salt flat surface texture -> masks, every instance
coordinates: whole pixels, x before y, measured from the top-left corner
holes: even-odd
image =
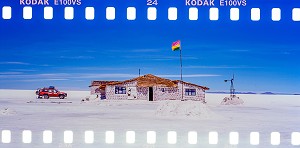
[[[254,147],[274,147],[270,143],[270,136],[271,132],[280,132],[281,136],[281,142],[279,147],[293,147],[291,144],[291,132],[300,132],[300,96],[292,95],[237,95],[244,100],[244,105],[232,106],[220,105],[220,101],[228,95],[212,94],[207,94],[206,97],[207,104],[203,105],[195,101],[164,101],[152,102],[136,100],[116,101],[111,101],[95,100],[92,95],[87,103],[80,101],[90,95],[88,91],[66,91],[68,94],[68,98],[63,100],[57,99],[36,99],[35,90],[0,90],[0,130],[11,130],[12,134],[12,140],[10,144],[3,144],[0,140],[0,147],[102,147],[211,147],[253,147],[249,144],[250,138],[250,132],[260,132],[260,145]],[[84,144],[84,131],[91,130],[95,132],[95,140],[93,144]],[[66,129],[74,132],[74,142],[69,145],[64,144],[63,133]],[[219,140],[217,145],[208,145],[208,132],[215,131],[219,133]],[[22,130],[31,130],[33,137],[32,143],[28,144],[22,144]],[[146,131],[156,131],[156,145],[148,145],[146,141]],[[196,145],[189,145],[187,139],[189,130],[198,132],[198,139]],[[43,144],[43,130],[51,130],[53,133],[53,142],[50,144]],[[167,131],[177,131],[177,140],[176,145],[170,145],[167,141]],[[239,132],[239,145],[229,145],[229,132]],[[105,131],[115,131],[115,144],[109,144],[105,143]],[[136,131],[135,144],[126,144],[126,131]]]

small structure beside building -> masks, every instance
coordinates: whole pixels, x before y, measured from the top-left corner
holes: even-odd
[[[183,100],[195,100],[205,102],[205,91],[210,89],[207,87],[198,85],[178,80],[171,80],[152,75],[151,73],[146,75],[142,76],[128,80],[122,81],[92,81],[91,87],[91,94],[100,95],[101,99],[114,100],[146,100],[150,101],[167,100],[182,100],[182,91],[183,93]],[[182,90],[183,87],[183,92]]]
[[[106,99],[106,91],[105,93],[106,86],[107,84],[112,83],[121,82],[119,81],[92,81],[91,85],[89,86],[90,88],[91,94],[94,95],[100,96],[101,99]]]
[[[230,97],[226,97],[222,100],[221,105],[239,105],[244,103],[244,101],[238,97],[236,96],[234,86],[234,74],[232,78],[228,80],[223,80],[226,82],[231,82],[230,91]]]

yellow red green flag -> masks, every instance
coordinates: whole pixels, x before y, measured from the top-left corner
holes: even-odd
[[[180,50],[181,46],[180,48],[180,40],[178,40],[172,43],[172,51],[175,51]]]

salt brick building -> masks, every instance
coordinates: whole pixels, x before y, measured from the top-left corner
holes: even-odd
[[[182,91],[183,93],[183,100],[194,100],[201,101],[205,102],[205,91],[210,89],[207,87],[198,85],[178,80],[171,80],[159,77],[149,74],[146,75],[142,76],[128,80],[122,81],[92,81],[92,83],[89,87],[91,88],[91,94],[101,95],[101,99],[114,100],[146,100],[150,101],[167,100],[182,100]],[[183,92],[182,90],[183,87]]]

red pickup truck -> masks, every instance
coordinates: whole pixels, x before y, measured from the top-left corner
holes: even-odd
[[[49,99],[51,97],[58,97],[60,99],[65,99],[67,97],[67,93],[59,91],[52,86],[51,86],[47,88],[46,87],[38,89],[36,91],[37,98],[42,99],[42,98],[45,99]]]

